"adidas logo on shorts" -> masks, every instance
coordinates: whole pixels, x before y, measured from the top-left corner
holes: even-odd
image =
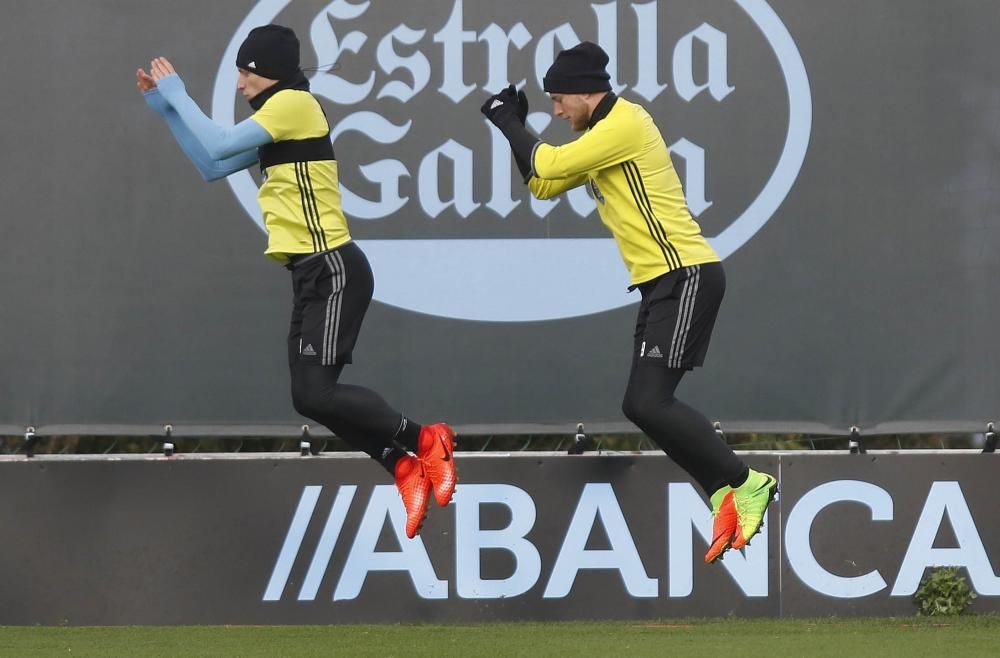
[[[316,356],[317,353],[311,344],[309,344],[301,351],[302,355],[309,356]]]
[[[640,348],[640,357],[659,358],[663,358],[662,352],[658,346],[655,346],[647,352],[646,349],[646,342],[642,341]]]

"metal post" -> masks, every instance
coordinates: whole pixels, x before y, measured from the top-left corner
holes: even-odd
[[[568,451],[568,455],[579,455],[589,450],[594,450],[593,440],[584,432],[584,423],[578,423],[576,430],[575,439],[574,443]]]
[[[35,427],[31,426],[27,426],[24,436],[25,440],[24,447],[25,454],[27,458],[34,458],[34,449],[37,443],[37,438],[35,432]]]
[[[860,435],[860,429],[856,426],[852,426],[850,430],[849,448],[850,454],[866,454],[866,450]]]
[[[998,441],[998,436],[995,427],[994,422],[990,421],[987,425],[984,446],[982,453],[994,453],[997,447]]]
[[[174,454],[175,446],[172,437],[172,432],[173,430],[172,425],[169,424],[164,426],[165,437],[163,451],[164,457],[172,457]]]
[[[311,438],[308,425],[305,424],[301,426],[300,449],[300,456],[305,457],[311,455]]]

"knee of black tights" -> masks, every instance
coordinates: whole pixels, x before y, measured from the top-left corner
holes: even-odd
[[[310,392],[309,388],[304,386],[298,385],[293,380],[292,389],[292,399],[293,407],[297,413],[305,417],[315,420],[320,406],[316,395]]]
[[[623,399],[621,407],[623,413],[626,418],[635,423],[637,422],[636,419],[639,415],[639,411],[633,396],[627,392]]]
[[[643,421],[653,414],[661,413],[672,405],[676,388],[686,371],[679,369],[640,365],[633,368],[622,404],[622,411],[628,419],[641,427]]]
[[[629,391],[625,396],[622,403],[622,410],[625,416],[632,422],[641,427],[645,424],[645,420],[649,417],[654,408],[647,397],[641,394],[637,394]]]
[[[313,420],[320,420],[321,416],[325,417],[334,411],[330,408],[341,367],[334,368],[317,366],[307,366],[294,369],[292,373],[291,384],[291,394],[293,406],[297,413]]]
[[[627,418],[641,428],[650,418],[667,410],[674,401],[674,397],[668,393],[661,391],[652,391],[629,389],[624,396],[622,403],[622,411]]]

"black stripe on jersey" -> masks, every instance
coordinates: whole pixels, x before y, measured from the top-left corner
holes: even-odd
[[[621,166],[628,185],[638,208],[647,226],[649,232],[663,252],[664,260],[669,262],[666,250],[655,230],[650,222],[649,218],[646,213],[644,208],[639,200],[637,190],[633,182],[630,171],[627,167],[627,163],[622,163]]]
[[[305,189],[300,169],[300,163],[294,163],[295,172],[297,185],[300,193],[300,200],[306,224],[312,243],[314,252],[319,252],[318,243],[311,224],[310,211],[305,195]]]
[[[262,171],[274,165],[310,161],[335,160],[335,156],[328,131],[324,136],[299,140],[284,140],[267,144],[258,148],[260,164]]]
[[[673,270],[682,267],[681,259],[675,247],[670,243],[665,230],[653,213],[651,204],[645,191],[637,166],[632,162],[624,162],[621,166],[637,206],[645,221],[651,235],[661,249],[665,261]]]
[[[640,191],[640,198],[645,204],[650,220],[653,225],[659,232],[663,241],[676,262],[676,268],[684,267],[681,258],[674,245],[670,242],[665,228],[656,216],[654,212],[637,165],[633,162],[625,163],[630,165],[633,170],[634,178]]]
[[[315,225],[323,251],[329,248],[327,243],[326,236],[321,223],[321,216],[318,208],[309,170],[309,162],[302,163],[308,188],[308,193],[307,197],[313,210],[313,214]]]
[[[661,226],[654,222],[652,213],[641,195],[638,180],[639,175],[633,163],[627,162],[621,164],[625,176],[637,207],[645,221],[649,232],[660,248],[665,261],[672,269],[676,268],[672,255],[667,237]]]
[[[313,224],[311,207],[306,197],[307,193],[304,177],[301,168],[304,163],[297,163],[294,163],[297,184],[299,189],[302,208],[307,230],[310,236],[312,243],[314,252],[323,251],[319,248],[320,244],[315,230]]]

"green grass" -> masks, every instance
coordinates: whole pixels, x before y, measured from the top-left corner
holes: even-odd
[[[1000,649],[1000,615],[941,618],[895,618],[796,620],[758,619],[494,624],[490,625],[407,625],[175,627],[0,627],[0,655],[5,656],[356,656],[629,656],[764,656],[768,657],[827,656],[841,658],[845,656],[997,656]]]

